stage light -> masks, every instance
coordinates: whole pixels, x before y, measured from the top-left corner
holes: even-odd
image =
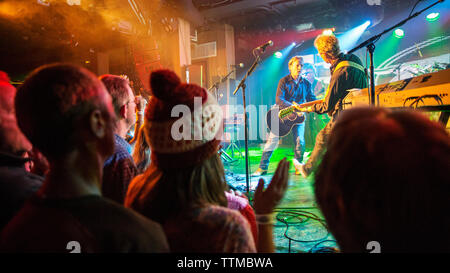
[[[438,20],[440,16],[440,13],[436,12],[435,13],[431,13],[426,16],[426,20],[430,22],[432,22]]]
[[[371,23],[370,19],[369,21],[368,19],[363,25],[363,26],[368,27]]]
[[[399,39],[404,37],[404,35],[405,35],[403,30],[399,28],[394,31],[394,35],[396,38],[400,38]]]
[[[292,44],[290,45],[295,46],[296,44],[296,42],[292,42]]]
[[[71,6],[76,5],[81,5],[81,0],[67,0],[67,2],[66,0],[67,4]]]
[[[47,0],[37,0],[37,3],[41,5],[48,6],[50,6],[50,2]]]
[[[276,51],[274,54],[275,57],[277,58],[281,58],[283,55],[280,51]]]
[[[323,31],[323,34],[326,35],[333,35],[334,28],[332,29],[327,29]]]

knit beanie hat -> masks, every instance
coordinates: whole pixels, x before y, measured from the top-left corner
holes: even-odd
[[[146,109],[144,125],[146,138],[152,150],[151,157],[152,163],[161,169],[182,168],[197,165],[217,152],[221,137],[222,128],[222,110],[212,95],[196,84],[181,83],[180,78],[171,70],[158,70],[151,73],[150,78],[150,83],[152,95]]]

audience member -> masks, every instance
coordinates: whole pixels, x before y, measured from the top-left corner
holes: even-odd
[[[448,177],[448,170],[450,166],[450,137],[441,124],[431,121],[421,113],[410,110],[396,111],[372,108],[357,108],[342,112],[333,129],[326,153],[316,175],[315,195],[331,231],[343,252],[368,252],[368,242],[375,241],[379,244],[381,252],[450,252],[450,218],[446,216],[450,208],[449,196],[450,188],[450,181]]]
[[[9,79],[6,73],[0,71],[0,167],[0,231],[19,210],[27,199],[41,187],[43,178],[28,172],[25,168],[25,163],[30,160],[24,158],[24,154],[32,150],[32,144],[27,140],[18,127],[15,114],[14,99],[17,90],[9,83]]]
[[[194,84],[182,84],[176,74],[168,70],[159,70],[151,74],[150,81],[153,95],[147,107],[144,125],[146,138],[152,150],[150,166],[143,175],[137,177],[131,182],[124,205],[130,207],[161,224],[165,231],[171,250],[175,252],[255,252],[256,248],[249,224],[238,211],[227,208],[227,199],[225,193],[227,189],[223,166],[218,151],[222,119],[221,109],[213,97],[204,89]],[[270,185],[263,191],[264,181],[261,180],[255,193],[255,212],[266,215],[270,213],[284,194],[287,184],[289,164],[284,158],[280,163]],[[272,227],[268,221],[260,221],[260,231],[258,235],[258,249],[263,252],[273,251]],[[173,117],[172,110],[181,110],[181,116]]]
[[[136,112],[137,101],[130,87],[127,79],[123,77],[114,75],[102,75],[100,78],[111,96],[117,118],[114,130],[114,154],[107,159],[104,164],[102,190],[103,196],[107,197],[117,202],[122,204],[130,181],[137,175],[138,171],[131,155],[132,151],[132,147],[125,139],[129,130],[136,122]]]
[[[326,86],[324,82],[315,76],[317,76],[316,70],[313,64],[309,63],[304,63],[302,70],[302,76],[304,76],[311,84],[311,88],[313,92],[317,99],[321,99],[324,98],[325,94],[325,90]]]
[[[245,217],[249,224],[253,237],[256,247],[258,240],[258,229],[256,221],[255,213],[249,202],[247,197],[241,193],[231,190],[225,192],[227,200],[227,207],[238,211]]]
[[[65,64],[54,64],[41,67],[32,72],[17,93],[15,103],[18,125],[25,135],[44,155],[50,163],[50,169],[41,188],[8,224],[2,232],[0,243],[2,251],[13,252],[68,252],[74,248],[82,252],[168,252],[168,246],[161,226],[130,210],[101,196],[101,187],[103,163],[113,152],[114,146],[113,128],[115,116],[110,96],[101,82],[90,72],[83,68]]]
[[[254,210],[250,205],[246,196],[234,191],[230,190],[225,192],[228,204],[228,208],[232,209],[237,210],[246,218],[250,225],[253,237],[256,243],[258,237],[257,236],[257,227]],[[141,174],[147,169],[151,162],[150,158],[151,152],[150,147],[145,139],[145,129],[143,125],[138,132],[137,138],[135,146],[133,150],[133,158],[136,163],[137,168],[139,173]]]

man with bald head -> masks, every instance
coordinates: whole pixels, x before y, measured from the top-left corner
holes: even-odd
[[[168,248],[165,236],[160,225],[100,195],[104,160],[114,152],[114,139],[113,128],[115,117],[111,97],[100,80],[92,73],[83,68],[67,64],[53,64],[41,67],[32,72],[18,91],[15,100],[17,121],[20,128],[34,146],[38,148],[49,161],[50,168],[42,187],[7,225],[1,235],[0,246],[3,251],[14,252],[68,252],[72,250],[79,252],[167,252]]]

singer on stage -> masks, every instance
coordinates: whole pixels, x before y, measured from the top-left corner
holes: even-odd
[[[316,100],[316,98],[312,91],[310,82],[301,76],[301,72],[303,64],[303,58],[299,56],[294,56],[289,61],[288,66],[290,74],[284,77],[279,81],[276,96],[276,103],[281,109],[292,105],[292,101],[299,104],[310,101]],[[264,148],[259,167],[253,175],[256,176],[263,175],[267,173],[271,155],[278,145],[279,140],[279,136],[277,136],[271,132]],[[305,126],[304,123],[296,124],[292,129],[292,133],[295,145],[294,150],[295,155],[294,164],[299,164],[302,162],[305,145],[304,130]],[[300,174],[297,171],[296,174]]]
[[[347,90],[354,88],[358,88],[362,89],[367,87],[367,81],[365,71],[361,61],[356,55],[350,54],[345,54],[340,52],[339,41],[334,35],[328,35],[322,34],[315,39],[314,44],[323,60],[331,65],[330,69],[331,75],[330,83],[325,94],[322,103],[313,105],[309,107],[302,109],[305,112],[314,112],[319,114],[323,114],[327,113],[331,118],[327,125],[318,133],[313,151],[306,164],[297,164],[294,160],[294,165],[296,169],[296,173],[299,172],[305,177],[309,176],[316,168],[322,155],[325,151],[326,144],[330,135],[333,125],[337,117],[341,110],[341,103],[347,94]]]

